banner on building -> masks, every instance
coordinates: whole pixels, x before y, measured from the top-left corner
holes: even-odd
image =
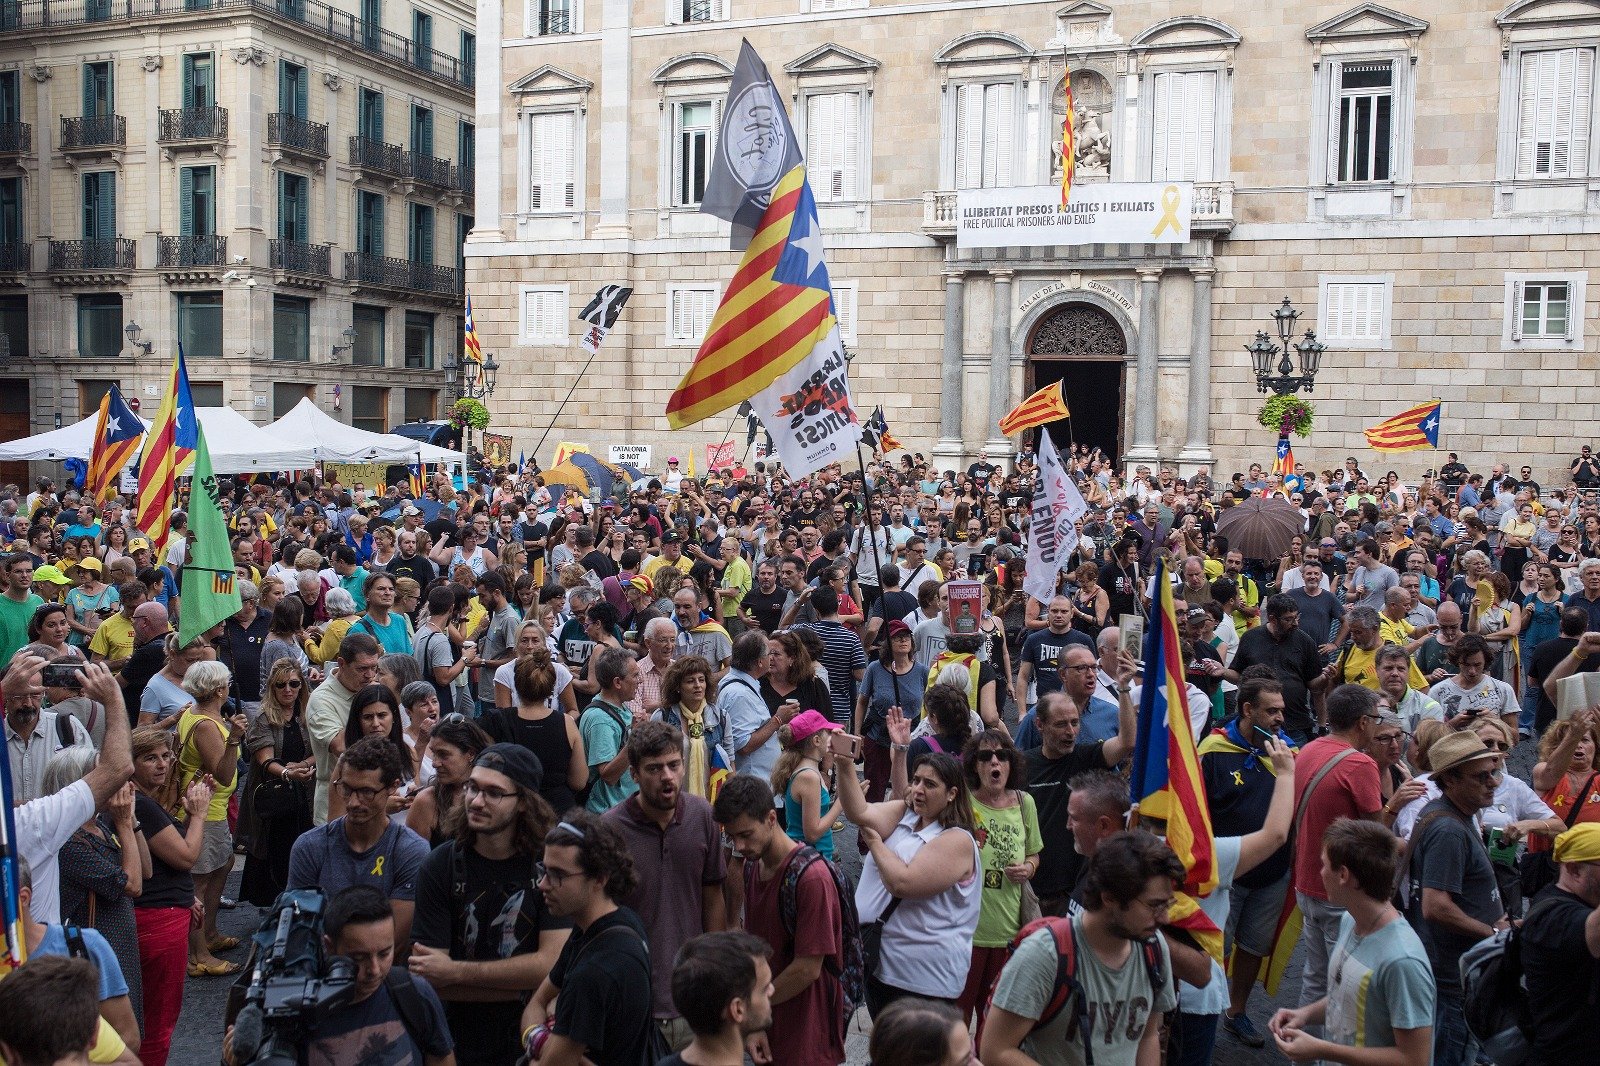
[[[627,464],[641,471],[650,469],[653,449],[650,445],[632,444],[609,444],[608,449],[609,461],[615,464]]]
[[[1180,244],[1189,241],[1193,194],[1193,183],[1078,183],[1073,186],[1071,202],[1063,207],[1059,186],[969,189],[957,192],[956,237],[959,248],[994,248],[1083,245],[1105,243],[1152,244]]]

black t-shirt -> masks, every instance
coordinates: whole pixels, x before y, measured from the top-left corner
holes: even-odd
[[[787,593],[781,586],[776,586],[771,593],[764,593],[754,586],[743,598],[742,605],[754,618],[757,626],[769,634],[775,631],[778,627]]]
[[[428,559],[420,554],[415,554],[409,559],[405,559],[397,552],[387,565],[386,570],[395,577],[408,577],[416,581],[424,590],[431,584],[436,575],[434,564]]]
[[[582,558],[582,566],[603,579],[617,576],[618,570],[615,562],[608,553],[599,549],[595,549]]]
[[[238,698],[246,702],[255,702],[261,700],[261,650],[270,629],[271,615],[258,610],[251,626],[247,629],[239,625],[236,619],[229,619],[224,628],[224,638],[230,668],[237,687]]]
[[[647,1046],[649,1027],[653,1026],[650,963],[645,930],[637,914],[627,907],[621,907],[570,937],[548,978],[559,991],[551,1031],[582,1045],[584,1057],[597,1066],[637,1066],[643,1060]]]
[[[192,906],[194,899],[194,884],[190,871],[174,869],[151,850],[151,874],[144,879],[142,892],[134,901],[136,907],[150,909]],[[135,818],[147,840],[151,840],[169,826],[182,836],[184,827],[173,820],[157,801],[142,793],[135,792]]]
[[[487,860],[471,847],[459,848],[460,889],[455,888],[458,843],[451,841],[434,848],[419,871],[412,933],[415,943],[448,951],[452,959],[483,961],[502,959],[537,952],[542,931],[569,928],[570,923],[549,913],[542,894],[534,884],[531,855],[504,860]],[[460,1066],[503,1066],[519,1057],[519,1021],[524,1002],[520,999],[497,1002],[445,1002],[445,1013],[456,1042],[456,1058]]]
[[[136,648],[121,673],[125,705],[133,711],[135,719],[142,699],[142,694],[150,679],[165,666],[165,633]],[[257,668],[259,673],[259,654]]]
[[[1536,709],[1536,731],[1542,733],[1545,727],[1555,720],[1557,710],[1544,691],[1543,681],[1549,677],[1559,663],[1568,656],[1579,642],[1574,638],[1560,636],[1540,643],[1534,647],[1528,671],[1529,679],[1538,681],[1538,703]],[[1595,660],[1587,660],[1578,666],[1576,673],[1591,672],[1600,666]]]
[[[1554,885],[1538,896],[1521,930],[1522,957],[1527,985],[1527,997],[1533,1023],[1529,1030],[1532,1048],[1524,1066],[1561,1066],[1587,1060],[1593,1049],[1590,1022],[1600,1001],[1600,964],[1587,950],[1584,926],[1594,909],[1582,899]]]
[[[563,812],[575,805],[575,797],[566,780],[572,749],[566,730],[566,714],[556,709],[542,719],[530,720],[520,717],[515,708],[505,708],[483,715],[477,722],[494,741],[519,744],[530,751],[539,759],[543,773],[540,794],[556,812]]]
[[[1106,768],[1102,742],[1076,746],[1063,757],[1053,760],[1046,758],[1042,746],[1024,752],[1028,774],[1028,790],[1035,800],[1043,845],[1039,867],[1032,880],[1035,892],[1042,897],[1064,894],[1071,890],[1084,859],[1075,849],[1072,835],[1067,823],[1067,806],[1070,795],[1068,782],[1079,773],[1089,770]]]
[[[1242,636],[1232,664],[1233,669],[1242,673],[1248,666],[1259,664],[1271,665],[1282,685],[1285,708],[1285,730],[1302,734],[1309,733],[1314,725],[1311,710],[1309,686],[1322,669],[1322,659],[1317,641],[1302,628],[1297,628],[1280,641],[1272,633],[1268,625],[1259,625]]]

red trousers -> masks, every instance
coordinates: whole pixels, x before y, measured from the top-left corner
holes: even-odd
[[[957,1007],[964,1021],[971,1021],[979,1010],[985,1005],[1007,959],[1008,947],[982,947],[974,945],[972,949],[970,968],[965,986],[957,1002]]]
[[[192,914],[190,907],[135,908],[144,996],[144,1033],[139,1054],[143,1066],[166,1066],[172,1035],[181,1012],[188,962],[188,935]]]

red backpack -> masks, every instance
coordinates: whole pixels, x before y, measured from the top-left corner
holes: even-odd
[[[1058,963],[1052,994],[1039,1018],[1030,1028],[1030,1033],[1049,1025],[1065,1007],[1069,998],[1075,1001],[1074,1017],[1066,1033],[1066,1040],[1082,1039],[1086,1066],[1095,1066],[1086,998],[1078,978],[1078,948],[1071,918],[1043,917],[1025,924],[1007,946],[1007,964],[1021,943],[1040,929],[1048,929],[1054,939]],[[1151,1004],[1165,982],[1159,945],[1152,939],[1137,942],[1152,989]],[[994,989],[990,989],[979,1015],[975,1046],[981,1047],[983,1031],[992,1002]]]

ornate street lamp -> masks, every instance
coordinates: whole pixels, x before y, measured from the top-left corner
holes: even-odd
[[[1292,339],[1300,313],[1294,307],[1287,296],[1272,314],[1279,340],[1275,344],[1265,331],[1257,331],[1254,340],[1244,347],[1250,354],[1259,392],[1287,396],[1302,390],[1313,391],[1315,377],[1320,367],[1320,361],[1326,346],[1318,341],[1314,331],[1308,330],[1299,342]],[[1299,373],[1295,374],[1296,364],[1290,353],[1291,347],[1299,358]]]

